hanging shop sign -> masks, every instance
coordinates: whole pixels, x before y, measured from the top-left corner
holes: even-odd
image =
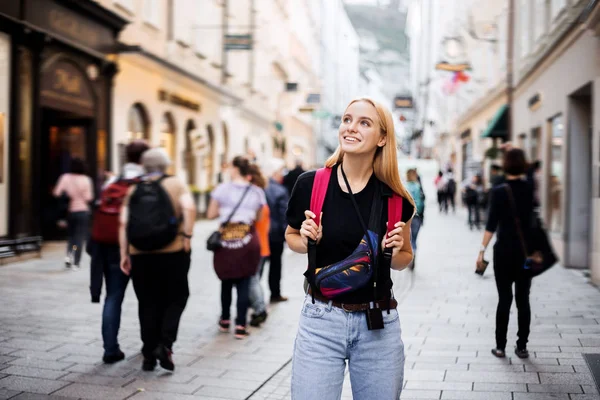
[[[394,109],[412,109],[413,107],[413,101],[412,97],[408,96],[396,96],[394,100]]]
[[[95,112],[95,104],[94,99],[88,79],[81,69],[77,67],[75,63],[67,59],[62,59],[42,67],[40,99],[43,106],[57,108],[62,110],[84,115],[93,115]]]
[[[201,104],[188,99],[173,93],[171,93],[165,90],[159,90],[158,94],[159,96],[159,101],[163,102],[167,102],[172,104],[178,106],[197,112],[201,112]]]
[[[253,39],[251,34],[243,34],[233,35],[229,34],[224,36],[224,47],[226,51],[235,50],[251,50],[253,46]]]
[[[528,101],[528,106],[531,111],[534,111],[538,109],[541,105],[541,97],[540,93],[536,93],[535,95],[531,97]]]

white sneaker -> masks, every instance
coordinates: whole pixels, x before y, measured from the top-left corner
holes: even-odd
[[[70,269],[72,264],[71,259],[68,255],[66,258],[65,256],[65,268]]]
[[[73,265],[73,270],[78,271],[80,270],[80,266],[78,265]]]

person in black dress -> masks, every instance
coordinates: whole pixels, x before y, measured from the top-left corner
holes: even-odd
[[[517,216],[522,229],[525,242],[528,247],[530,235],[528,229],[531,225],[534,209],[534,188],[525,176],[527,165],[524,152],[520,149],[512,148],[504,153],[503,167],[507,183],[492,187],[488,220],[477,262],[479,266],[483,261],[485,251],[495,232],[497,237],[494,247],[493,260],[494,270],[499,299],[496,315],[496,346],[491,353],[498,357],[505,357],[505,351],[509,318],[513,297],[513,283],[515,287],[515,298],[518,311],[518,338],[515,350],[516,355],[521,358],[527,358],[529,354],[527,348],[530,326],[531,315],[529,298],[530,294],[531,280],[524,272],[524,265],[527,255],[523,253],[514,210],[515,207]],[[511,195],[514,199],[514,208],[511,202]]]

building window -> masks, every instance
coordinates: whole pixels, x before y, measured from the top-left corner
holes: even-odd
[[[534,11],[534,38],[536,42],[546,33],[548,25],[548,0],[535,0]]]
[[[144,0],[143,17],[144,21],[155,26],[156,27],[160,27],[160,8],[158,0]]]
[[[148,115],[143,105],[139,103],[135,103],[130,109],[128,117],[128,130],[127,135],[129,140],[142,139],[149,140],[149,124]]]
[[[551,16],[553,20],[557,18],[557,17],[566,6],[567,2],[567,0],[551,0]]]
[[[541,129],[542,128],[538,127],[531,130],[530,149],[530,157],[532,162],[542,159],[540,138],[541,140]]]
[[[531,31],[530,16],[530,0],[520,0],[520,14],[519,28],[520,36],[520,54],[522,58],[526,57],[530,51],[530,35]]]
[[[550,171],[550,178],[548,198],[549,218],[547,224],[551,231],[556,232],[561,232],[563,224],[562,221],[562,194],[564,186],[563,177],[563,154],[564,128],[563,117],[560,115],[550,120],[551,142]]]

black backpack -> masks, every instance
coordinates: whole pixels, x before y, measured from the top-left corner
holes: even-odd
[[[166,190],[162,187],[161,182],[168,175],[165,175],[156,180],[144,180],[137,184],[135,189],[130,198],[129,203],[129,211],[127,229],[127,236],[130,244],[137,249],[144,251],[160,250],[170,244],[177,237],[179,230],[179,220],[176,216],[171,200]]]

